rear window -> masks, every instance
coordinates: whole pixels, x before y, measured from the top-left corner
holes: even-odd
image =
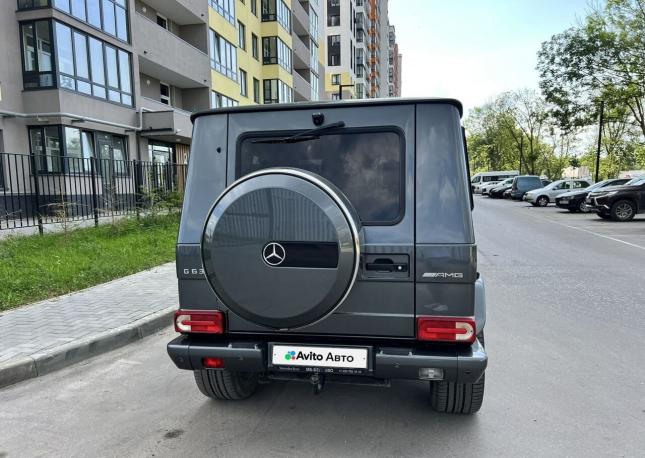
[[[539,178],[535,177],[518,177],[517,181],[517,185],[521,187],[524,187],[533,185],[537,185],[541,186],[541,182]]]
[[[353,204],[359,215],[363,224],[393,224],[399,221],[403,215],[404,140],[398,131],[344,131],[340,133],[321,133],[319,138],[293,143],[258,143],[263,139],[282,137],[285,133],[266,135],[255,135],[245,136],[239,141],[236,176],[240,177],[258,170],[273,167],[294,167],[315,173],[325,178],[337,186]]]

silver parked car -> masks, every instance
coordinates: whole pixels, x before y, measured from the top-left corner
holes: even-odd
[[[561,194],[574,190],[587,188],[594,183],[590,180],[584,179],[565,179],[563,180],[558,180],[542,188],[532,190],[526,193],[523,199],[535,206],[545,207],[551,202],[555,202],[555,198]]]

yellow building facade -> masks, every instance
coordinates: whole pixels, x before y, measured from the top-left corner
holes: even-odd
[[[227,106],[290,102],[293,97],[291,14],[291,0],[209,0],[209,55],[211,66],[211,104],[213,108]]]

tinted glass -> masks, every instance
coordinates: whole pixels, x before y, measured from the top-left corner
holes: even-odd
[[[117,58],[117,54],[116,49],[106,45],[105,49],[108,80],[108,85],[118,89],[119,86],[118,73]]]
[[[103,47],[101,42],[93,38],[89,38],[90,50],[90,58],[92,74],[92,78],[93,82],[101,85],[105,84],[104,68],[103,53]]]
[[[257,170],[272,167],[294,167],[313,172],[329,180],[345,193],[356,209],[363,223],[392,223],[399,219],[403,212],[402,206],[403,146],[401,137],[396,132],[361,132],[324,135],[317,139],[295,143],[258,143],[258,137],[243,139],[238,154],[237,175],[242,176]]]
[[[56,23],[57,53],[59,64],[59,71],[72,75],[74,74],[74,70],[72,50],[72,34],[70,28],[60,23]]]
[[[81,34],[74,32],[74,46],[76,66],[76,75],[85,79],[89,79],[89,72],[87,54],[87,41],[85,36]]]
[[[101,26],[101,19],[100,4],[99,6],[100,0],[87,0],[87,8],[88,22],[95,27],[100,28]]]
[[[525,189],[530,188],[534,189],[542,187],[542,181],[537,177],[517,177],[517,188],[521,189]]]
[[[102,0],[103,22],[103,29],[108,33],[112,35],[116,35],[115,14],[115,8],[114,3],[108,0]]]

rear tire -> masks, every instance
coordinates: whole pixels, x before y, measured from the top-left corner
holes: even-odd
[[[636,214],[636,207],[634,203],[628,200],[619,200],[612,205],[610,212],[610,216],[612,220],[617,221],[624,222],[632,220]]]
[[[206,396],[218,400],[240,400],[248,398],[256,391],[258,384],[258,374],[241,372],[234,372],[225,369],[223,370],[197,370],[193,372],[198,389]]]
[[[458,384],[454,382],[448,382],[442,381],[430,382],[430,401],[432,409],[438,412],[443,413],[472,414],[477,412],[482,407],[485,384],[485,375],[484,373],[478,382],[467,384]],[[484,330],[477,335],[478,342],[485,348]]]
[[[578,205],[578,211],[582,213],[589,213],[590,210],[585,201],[585,199],[582,199],[580,203]]]
[[[537,198],[536,202],[538,206],[542,207],[546,207],[549,203],[549,198],[546,196],[541,196]]]
[[[453,382],[440,381],[430,382],[430,401],[432,409],[441,413],[468,414],[476,413],[480,409],[483,402],[485,379],[485,373],[478,381],[474,383],[461,384]]]

